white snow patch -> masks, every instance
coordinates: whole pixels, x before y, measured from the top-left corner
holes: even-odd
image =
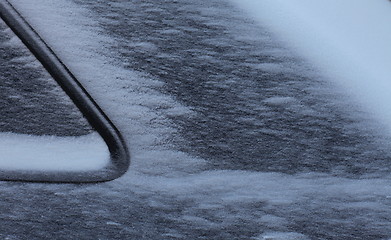
[[[119,226],[123,225],[121,224],[113,221],[109,221],[105,223],[107,224],[105,225]]]
[[[309,238],[302,234],[291,232],[273,232],[271,233],[267,233],[263,234],[257,238],[254,239],[261,240],[309,240]]]
[[[264,100],[263,101],[263,102],[269,105],[276,106],[286,105],[292,103],[296,101],[296,99],[292,97],[275,96],[273,97],[268,98]]]
[[[138,49],[141,49],[143,51],[151,51],[149,52],[157,51],[158,49],[158,47],[154,44],[150,42],[132,42],[134,43],[129,43],[128,46],[131,47]]]
[[[107,147],[102,138],[96,133],[78,137],[37,136],[11,133],[0,133],[0,169],[5,170],[12,170],[16,171],[20,170],[31,171],[89,171],[102,169],[109,163],[110,155]]]

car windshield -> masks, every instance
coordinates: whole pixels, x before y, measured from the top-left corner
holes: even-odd
[[[221,0],[199,1],[190,0],[130,1],[37,0],[33,1],[9,0],[62,60],[121,131],[128,145],[132,158],[132,165],[124,176],[111,182],[91,185],[54,185],[0,182],[3,201],[0,215],[5,223],[0,228],[0,236],[12,239],[238,239],[389,239],[391,231],[390,185],[391,151],[389,96],[390,46],[391,34],[387,26],[391,10],[389,1],[344,0],[321,1]],[[59,117],[67,124],[75,121],[83,135],[91,130],[63,109],[53,107],[68,118]],[[32,96],[45,95],[42,101],[46,104],[51,85],[45,80]],[[23,76],[23,70],[13,67],[22,63],[10,59],[0,67],[10,66],[18,76]],[[20,59],[18,49],[6,48],[13,59]],[[1,95],[13,96],[13,88],[9,88]],[[2,34],[0,41],[8,41]]]

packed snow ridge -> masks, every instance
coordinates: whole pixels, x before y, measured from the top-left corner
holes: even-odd
[[[102,169],[109,164],[110,156],[108,149],[102,138],[96,132],[88,135],[76,137],[40,136],[35,136],[22,134],[8,133],[0,133],[0,151],[3,155],[0,159],[0,169],[6,170],[39,171],[61,171],[65,172],[72,171],[89,171]]]

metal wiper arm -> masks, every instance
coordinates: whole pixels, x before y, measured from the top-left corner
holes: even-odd
[[[111,160],[109,165],[105,168],[97,171],[79,172],[73,172],[11,171],[0,170],[0,180],[42,182],[83,183],[108,181],[119,177],[127,171],[130,163],[130,158],[126,144],[119,131],[112,122],[76,78],[54,52],[31,26],[12,5],[6,0],[0,0],[0,16],[3,20],[10,28],[14,32],[49,73],[53,77],[82,113],[92,127],[99,133],[106,143],[109,149]]]

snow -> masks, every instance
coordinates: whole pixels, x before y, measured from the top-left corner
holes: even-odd
[[[327,1],[313,0],[229,0],[247,12],[257,21],[264,26],[268,26],[269,30],[273,32],[283,41],[297,51],[297,53],[308,59],[322,71],[327,74],[332,82],[344,88],[346,94],[351,96],[359,102],[367,112],[376,116],[386,127],[391,134],[391,93],[391,29],[388,25],[391,21],[391,5],[389,1],[383,0],[331,0]]]
[[[99,170],[105,167],[109,162],[110,157],[108,149],[101,137],[96,132],[88,135],[76,137],[37,136],[11,133],[0,133],[0,151],[2,155],[0,159],[0,169],[17,171],[21,170],[32,171],[60,171],[64,172],[79,171],[86,171]]]
[[[175,228],[166,227],[168,232],[160,235],[186,237],[180,233],[181,227],[205,230],[209,232],[240,231],[240,221],[249,222],[248,227],[261,223],[268,231],[260,228],[258,239],[307,239],[306,234],[291,232],[291,224],[304,221],[313,225],[316,233],[317,227],[328,224],[336,224],[354,228],[356,223],[366,222],[378,226],[387,226],[388,218],[391,213],[387,204],[391,195],[390,179],[352,179],[312,173],[292,175],[286,174],[228,170],[224,171],[218,170],[204,171],[206,160],[179,151],[172,147],[167,139],[177,132],[165,114],[184,115],[192,114],[191,109],[181,105],[170,96],[162,94],[154,89],[161,87],[162,83],[143,73],[123,69],[120,55],[117,62],[110,60],[110,48],[116,45],[115,40],[108,38],[92,19],[89,12],[70,1],[58,0],[39,0],[40,4],[18,0],[11,1],[26,15],[81,80],[88,90],[123,132],[131,150],[132,162],[130,170],[124,177],[110,183],[93,186],[89,189],[72,189],[71,194],[78,200],[84,193],[90,201],[91,192],[97,197],[93,200],[99,203],[99,218],[115,217],[116,221],[105,221],[105,224],[115,226],[121,222],[143,225],[137,231],[142,232],[149,229],[156,231],[157,219],[162,222],[175,221]],[[289,17],[297,10],[293,4],[299,1],[263,1],[237,0],[242,7],[252,9],[255,16],[286,37],[290,44],[295,46],[330,73],[334,73],[345,86],[355,85],[353,79],[354,71],[340,71],[338,63],[345,69],[351,59],[356,64],[364,64],[347,53],[348,57],[340,59],[333,55],[341,49],[330,47],[331,51],[314,43],[322,36],[309,35],[305,18],[297,25],[283,25],[299,19]],[[274,106],[282,106],[295,103],[296,99],[284,96],[275,96],[265,99],[265,103]],[[138,44],[138,47],[145,48],[148,52],[156,50],[154,46],[147,44]],[[258,67],[276,71],[280,66],[262,65]],[[358,76],[363,87],[370,84],[362,77]],[[356,211],[357,206],[349,205],[349,201],[359,204],[359,215]],[[302,6],[311,7],[310,1],[302,1]],[[370,6],[383,5],[378,1],[371,1]],[[375,104],[374,96],[369,94],[366,98]],[[387,111],[385,104],[375,109]],[[349,212],[347,219],[342,219],[344,212]],[[117,206],[121,214],[114,215]],[[336,207],[342,217],[336,216]],[[364,5],[363,1],[356,0],[358,4]],[[295,30],[302,30],[299,37]],[[132,221],[141,215],[140,221]],[[379,88],[375,81],[373,89]],[[379,78],[378,84],[385,79]],[[331,4],[338,1],[326,1]],[[360,87],[354,87],[359,93]],[[154,212],[148,212],[150,206]],[[146,218],[152,216],[152,220]]]
[[[267,233],[263,234],[257,238],[255,239],[262,240],[306,240],[310,238],[308,238],[302,234],[295,233],[291,232],[274,232],[270,233]]]
[[[295,99],[291,97],[287,97],[276,96],[265,99],[264,101],[266,104],[274,106],[285,105],[290,103],[295,102]]]

